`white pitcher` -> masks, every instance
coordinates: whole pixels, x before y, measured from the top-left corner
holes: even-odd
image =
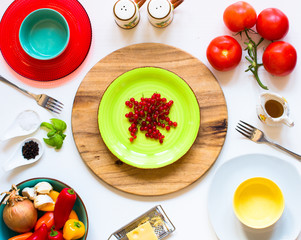
[[[289,118],[289,106],[286,99],[283,97],[275,93],[262,93],[260,96],[260,103],[257,107],[257,114],[259,119],[264,123],[271,126],[278,126],[283,123],[290,127],[294,126],[294,122]]]

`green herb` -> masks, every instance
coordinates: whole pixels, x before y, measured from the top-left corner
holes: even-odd
[[[42,122],[40,126],[45,128],[50,131],[47,133],[47,137],[49,138],[43,138],[44,142],[49,145],[55,147],[56,149],[60,149],[66,136],[63,132],[66,130],[67,126],[65,122],[59,119],[53,118],[49,120],[52,122],[50,123],[46,122]]]

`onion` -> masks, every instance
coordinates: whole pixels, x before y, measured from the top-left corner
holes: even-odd
[[[25,198],[18,195],[18,190],[14,184],[10,192],[7,192],[8,196],[4,199],[7,204],[3,211],[3,219],[8,228],[16,232],[21,233],[27,232],[31,230],[35,225],[37,221],[37,211],[31,201]]]

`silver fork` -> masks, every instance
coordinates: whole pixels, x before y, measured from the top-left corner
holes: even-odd
[[[4,82],[16,88],[35,99],[38,104],[39,105],[53,112],[58,114],[62,111],[63,107],[63,103],[62,103],[55,99],[45,94],[34,94],[26,90],[19,87],[13,83],[12,83],[0,75],[0,81]]]
[[[260,130],[249,124],[245,122],[240,120],[240,121],[237,126],[236,130],[244,136],[253,141],[257,143],[267,143],[280,149],[290,154],[296,158],[301,160],[301,155],[299,155],[285,148],[278,144],[273,142],[265,137],[264,133]]]

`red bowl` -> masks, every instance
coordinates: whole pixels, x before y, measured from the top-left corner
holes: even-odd
[[[80,3],[76,0],[15,0],[8,8],[1,19],[0,26],[0,49],[4,58],[11,68],[21,75],[27,78],[40,81],[46,81],[59,79],[71,73],[79,67],[86,57],[90,49],[92,37],[92,30],[90,21],[86,11]],[[30,57],[22,48],[19,41],[19,29],[22,22],[29,13],[41,8],[49,8],[57,11],[62,14],[68,23],[70,30],[70,40],[68,46],[62,54],[56,58],[49,60],[40,60]]]

